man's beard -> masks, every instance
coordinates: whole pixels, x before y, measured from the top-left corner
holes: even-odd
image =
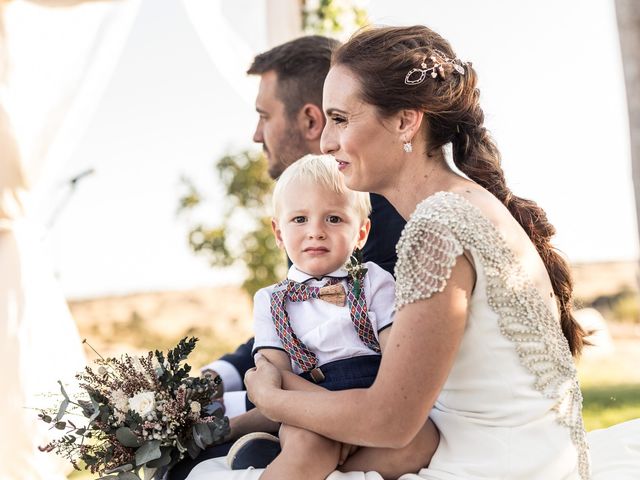
[[[268,168],[268,172],[271,178],[277,179],[287,167],[305,155],[310,153],[306,142],[301,132],[297,128],[291,127],[284,130],[286,132],[280,140],[277,157],[272,159]],[[272,150],[271,155],[275,154]]]

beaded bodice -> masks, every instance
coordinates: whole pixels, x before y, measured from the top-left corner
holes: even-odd
[[[478,270],[482,269],[484,277],[482,285],[477,284],[473,295],[485,295],[489,308],[495,315],[500,334],[509,341],[519,363],[530,375],[528,385],[548,400],[558,422],[569,429],[570,435],[578,453],[579,476],[584,480],[589,479],[589,461],[582,416],[582,397],[578,383],[575,365],[558,320],[549,307],[498,230],[480,210],[460,195],[449,192],[439,192],[422,201],[410,218],[397,245],[398,259],[396,266],[396,312],[409,303],[428,298],[445,288],[458,257],[466,251],[470,253]],[[463,344],[461,348],[483,348],[482,344]],[[487,291],[476,292],[481,287]]]

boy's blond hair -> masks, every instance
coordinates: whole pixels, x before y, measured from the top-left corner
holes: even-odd
[[[361,222],[365,221],[371,213],[371,205],[369,193],[350,190],[345,184],[344,179],[338,168],[336,160],[331,155],[320,155],[308,154],[287,167],[277,181],[272,198],[272,205],[274,216],[279,216],[279,206],[285,190],[292,181],[302,179],[310,180],[340,195],[353,194],[353,206]]]

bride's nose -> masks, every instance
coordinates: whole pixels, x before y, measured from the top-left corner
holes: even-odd
[[[333,154],[339,150],[339,145],[330,125],[326,124],[323,130],[320,141],[320,146],[322,153],[327,154]]]

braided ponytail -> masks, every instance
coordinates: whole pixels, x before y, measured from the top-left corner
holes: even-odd
[[[456,166],[472,180],[493,194],[505,205],[527,234],[536,248],[547,270],[558,304],[563,332],[568,341],[571,352],[574,356],[578,356],[586,342],[584,338],[587,334],[574,317],[572,311],[573,282],[569,266],[566,261],[551,244],[550,240],[557,231],[548,220],[545,211],[534,202],[514,195],[507,186],[501,164],[500,154],[493,140],[484,126],[484,114],[478,102],[479,90],[475,87],[476,77],[472,69],[468,68],[465,90],[469,90],[469,107],[464,112],[451,141],[452,145],[453,160]]]
[[[381,118],[390,116],[404,109],[419,109],[424,112],[429,136],[430,153],[440,150],[451,142],[454,162],[463,173],[497,197],[506,207],[523,228],[535,246],[548,272],[559,307],[562,329],[573,355],[578,355],[583,347],[586,333],[572,315],[572,298],[573,284],[568,264],[549,243],[556,230],[548,221],[545,213],[535,202],[515,196],[507,187],[501,166],[499,151],[484,126],[484,115],[479,105],[479,93],[476,74],[470,63],[463,64],[448,60],[457,58],[448,42],[435,32],[423,26],[409,27],[382,27],[359,32],[348,42],[334,52],[332,63],[348,66],[360,79],[362,100],[376,107]],[[433,81],[423,81],[427,70],[415,69],[433,55],[444,60],[438,70],[430,73],[440,78]],[[423,76],[416,80],[406,72],[423,72]]]

